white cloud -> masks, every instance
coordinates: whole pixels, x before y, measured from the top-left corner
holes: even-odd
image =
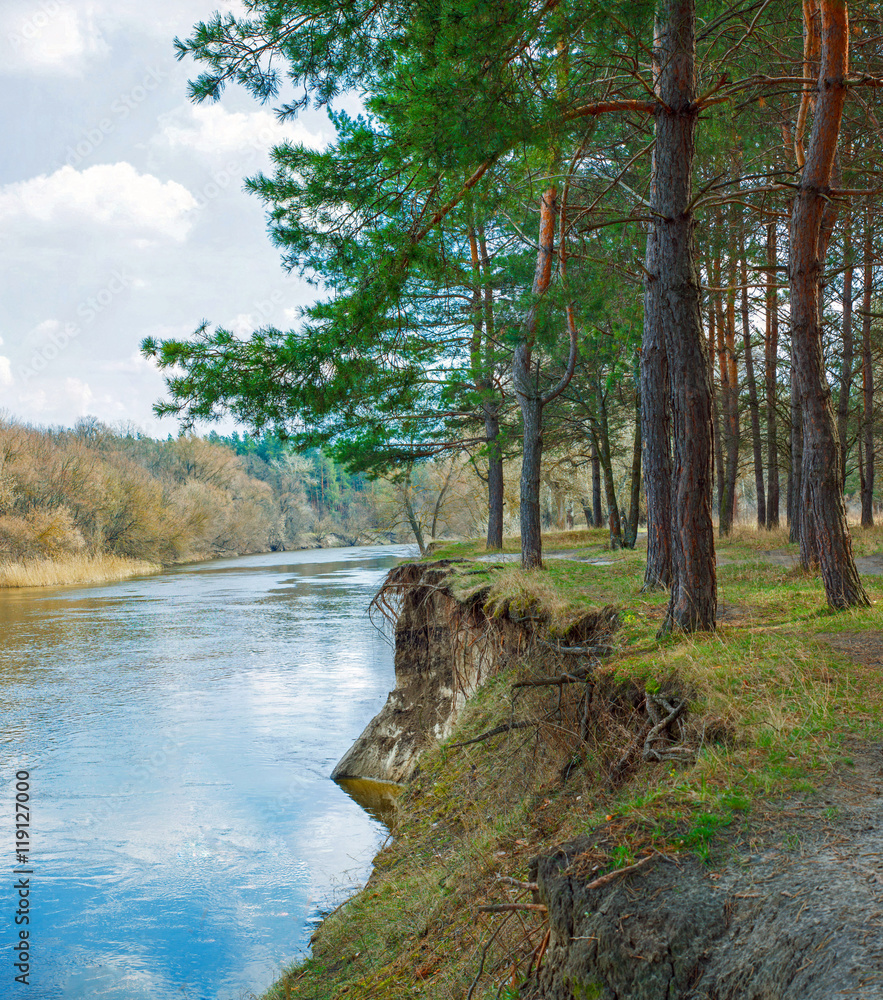
[[[4,9],[0,15],[0,37],[4,38],[0,52],[0,73],[6,74],[19,73],[47,75],[79,75],[90,58],[107,54],[110,50],[103,39],[94,14],[94,6],[80,4],[78,9],[66,0],[40,0],[40,3],[4,3]]]
[[[158,371],[158,367],[154,359],[146,358],[139,351],[130,355],[128,359],[102,363],[99,367],[101,371],[130,374],[139,374],[147,370]]]
[[[82,380],[75,378],[66,378],[64,381],[64,394],[68,403],[74,406],[77,411],[80,415],[86,415],[89,411],[90,406],[93,402],[95,397],[90,386]]]
[[[11,368],[11,363],[10,359],[4,356],[0,356],[0,386],[8,387],[12,384],[13,378]]]
[[[316,149],[322,148],[328,142],[325,131],[311,131],[298,121],[280,123],[272,112],[260,110],[248,113],[227,111],[221,104],[205,105],[183,105],[159,119],[160,130],[154,140],[157,144],[192,150],[209,158],[236,157],[235,163],[231,163],[229,169],[244,167],[247,161],[265,156],[270,148],[287,140],[299,142]]]
[[[70,422],[82,416],[95,415],[104,420],[115,420],[125,415],[126,407],[119,398],[107,392],[96,395],[89,383],[77,377],[47,379],[43,382],[46,387],[19,393],[17,398],[18,410],[25,418],[36,422],[53,423],[60,419]]]
[[[61,328],[61,324],[59,320],[55,319],[47,319],[39,324],[26,334],[25,342],[30,343],[41,343],[48,339],[52,334],[56,334]]]
[[[128,162],[93,166],[81,172],[67,165],[49,176],[45,175],[0,187],[0,223],[7,227],[16,220],[54,225],[71,225],[98,224],[139,234],[141,240],[146,232],[182,242],[191,227],[191,214],[197,203],[192,194],[183,186],[173,181],[163,182],[153,175],[140,173]]]

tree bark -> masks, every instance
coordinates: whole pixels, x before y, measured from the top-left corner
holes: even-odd
[[[536,332],[537,316],[542,297],[550,286],[557,208],[557,187],[551,183],[540,200],[540,218],[537,260],[532,289],[532,301],[525,321],[523,338],[514,351],[512,366],[513,386],[521,408],[524,440],[520,486],[521,565],[523,569],[542,568],[542,551],[540,489],[543,440],[543,400],[537,373],[532,370],[532,351]]]
[[[801,564],[808,566],[808,540],[803,537],[805,529],[812,524],[828,603],[833,609],[870,604],[857,572],[845,515],[839,445],[829,386],[826,380],[823,356],[820,293],[825,258],[820,254],[823,223],[846,95],[845,77],[848,70],[848,14],[845,0],[820,0],[822,23],[822,52],[819,89],[810,143],[794,203],[791,225],[790,293],[796,381],[803,415],[803,490],[811,516],[801,527]]]
[[[853,318],[852,300],[853,296],[853,253],[851,225],[851,212],[847,212],[844,233],[844,261],[842,311],[842,347],[840,380],[837,404],[837,426],[841,463],[841,476],[842,488],[845,488],[847,469],[849,407],[852,388],[854,359]]]
[[[611,447],[609,433],[609,423],[605,395],[601,386],[597,384],[595,393],[596,405],[596,417],[592,422],[593,442],[596,446],[603,475],[604,487],[608,511],[608,519],[610,535],[610,546],[613,551],[623,548],[622,528],[613,472]]]
[[[645,267],[648,277],[645,284],[645,306],[640,365],[641,425],[645,490],[647,501],[647,522],[648,544],[643,590],[651,591],[670,588],[672,580],[672,523],[671,500],[672,478],[670,403],[670,392],[667,357],[661,324],[660,295],[655,276],[659,271],[656,227],[651,225],[647,239]]]
[[[484,407],[485,433],[487,445],[488,505],[488,524],[486,546],[487,550],[498,550],[503,547],[504,486],[502,450],[500,444],[500,426],[497,406],[485,402]]]
[[[473,283],[471,308],[473,327],[470,349],[471,373],[475,390],[481,398],[481,408],[485,426],[485,437],[487,453],[488,523],[486,546],[488,550],[502,549],[503,515],[503,462],[500,444],[499,403],[494,399],[492,342],[493,338],[493,306],[487,282],[489,266],[483,223],[477,227],[470,220],[469,231]],[[481,281],[483,269],[485,282]]]
[[[630,486],[630,504],[628,518],[623,535],[623,548],[634,549],[636,544],[640,511],[640,504],[642,473],[641,402],[639,372],[635,390],[635,425]]]
[[[779,466],[778,455],[776,402],[777,398],[778,320],[778,298],[775,282],[777,256],[776,223],[770,223],[767,232],[767,264],[770,269],[767,273],[766,282],[765,388],[766,392],[767,442],[767,482],[766,527],[771,530],[779,527],[780,515]]]
[[[494,356],[495,322],[491,266],[486,237],[484,222],[479,220],[477,231],[483,302],[484,354],[482,388],[484,417],[488,459],[488,528],[486,546],[487,550],[499,550],[503,545],[504,489],[503,456],[501,440],[499,414],[502,403],[499,398],[492,398],[494,393],[495,360]]]
[[[726,312],[720,318],[718,328],[719,360],[721,379],[721,392],[723,404],[723,422],[724,466],[722,470],[723,485],[719,503],[719,535],[724,537],[730,534],[735,517],[735,497],[738,468],[740,436],[737,376],[735,358],[735,281],[736,275],[735,262],[731,263],[729,278],[730,289],[728,293]]]
[[[426,554],[426,548],[423,530],[413,504],[412,489],[412,465],[408,464],[404,482],[404,503],[406,518],[411,528],[418,545],[421,557]]]
[[[591,450],[592,492],[592,516],[588,526],[598,528],[603,527],[603,519],[601,485],[601,473],[600,462],[597,448],[593,442]]]
[[[788,482],[788,505],[789,541],[794,544],[799,544],[801,535],[801,507],[800,500],[802,493],[803,438],[802,416],[797,381],[793,339],[792,334],[791,364],[790,425],[790,445],[791,461]]]
[[[695,0],[659,0],[653,58],[656,91],[661,103],[656,112],[656,137],[651,174],[652,242],[653,253],[646,281],[646,297],[651,300],[650,317],[660,325],[668,363],[674,447],[671,500],[672,588],[663,632],[674,630],[714,630],[717,604],[715,553],[711,509],[711,387],[700,310],[700,283],[695,260],[691,186],[698,110],[696,106]]]
[[[747,387],[752,437],[758,528],[764,529],[767,523],[764,475],[758,395],[754,367],[748,294],[747,260],[743,220],[740,230],[740,273],[741,295],[741,314]]]
[[[871,349],[871,318],[873,269],[873,248],[871,234],[870,210],[868,206],[865,222],[863,273],[862,356],[862,380],[863,396],[862,419],[862,440],[860,447],[864,455],[861,495],[861,525],[865,528],[874,526],[873,500],[875,472],[874,439],[874,376]]]

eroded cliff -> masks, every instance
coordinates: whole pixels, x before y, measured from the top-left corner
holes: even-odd
[[[407,564],[391,570],[375,602],[375,608],[395,621],[395,686],[381,712],[372,720],[332,773],[333,779],[355,778],[401,783],[411,777],[423,748],[448,738],[459,713],[469,697],[524,644],[524,631],[506,618],[486,618],[479,598],[464,603],[454,599],[446,582],[452,564],[448,560],[424,565]]]

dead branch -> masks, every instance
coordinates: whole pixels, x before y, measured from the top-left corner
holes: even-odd
[[[528,903],[507,903],[503,904],[492,904],[480,906],[477,908],[479,912],[496,913],[520,911],[524,911],[547,912],[547,908],[544,904]]]
[[[550,940],[551,930],[551,925],[547,930],[545,935],[538,949],[536,961],[536,973],[538,974],[540,970],[544,956]]]
[[[472,983],[466,996],[466,1000],[471,1000],[476,986],[483,972],[488,949],[510,918],[510,914],[502,920],[494,931],[490,936],[482,949],[481,958],[478,971]]]
[[[538,722],[526,720],[516,722],[504,723],[474,738],[464,741],[448,745],[447,749],[451,749],[466,746],[480,742],[502,733],[510,731],[538,725]]]
[[[546,677],[512,683],[512,689],[527,687],[552,686],[559,686],[564,684],[577,683],[583,683],[587,680],[589,670],[571,673],[563,673],[556,677]]]
[[[526,882],[518,880],[508,876],[498,876],[498,881],[505,884],[514,886],[525,890],[534,891],[538,890],[538,883],[534,882]]]
[[[646,735],[644,742],[643,759],[648,762],[660,762],[668,760],[691,761],[696,757],[693,752],[683,744],[663,748],[658,750],[653,747],[653,742],[660,738],[675,720],[679,718],[687,703],[687,698],[683,699],[677,706],[672,706],[665,698],[648,694],[647,699],[648,712],[655,723]],[[668,713],[661,718],[654,708],[662,708]]]
[[[619,876],[634,871],[643,867],[659,855],[653,854],[644,858],[632,865],[609,872],[597,878],[584,886],[585,890],[598,888],[610,882]]]
[[[605,644],[601,645],[575,646],[563,646],[541,639],[538,640],[540,644],[558,653],[577,656],[584,655],[608,655],[612,652],[613,647]]]

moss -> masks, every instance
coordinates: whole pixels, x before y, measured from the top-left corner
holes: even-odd
[[[572,980],[569,985],[576,1000],[603,1000],[604,994],[604,988],[596,982],[581,982],[576,980]]]

